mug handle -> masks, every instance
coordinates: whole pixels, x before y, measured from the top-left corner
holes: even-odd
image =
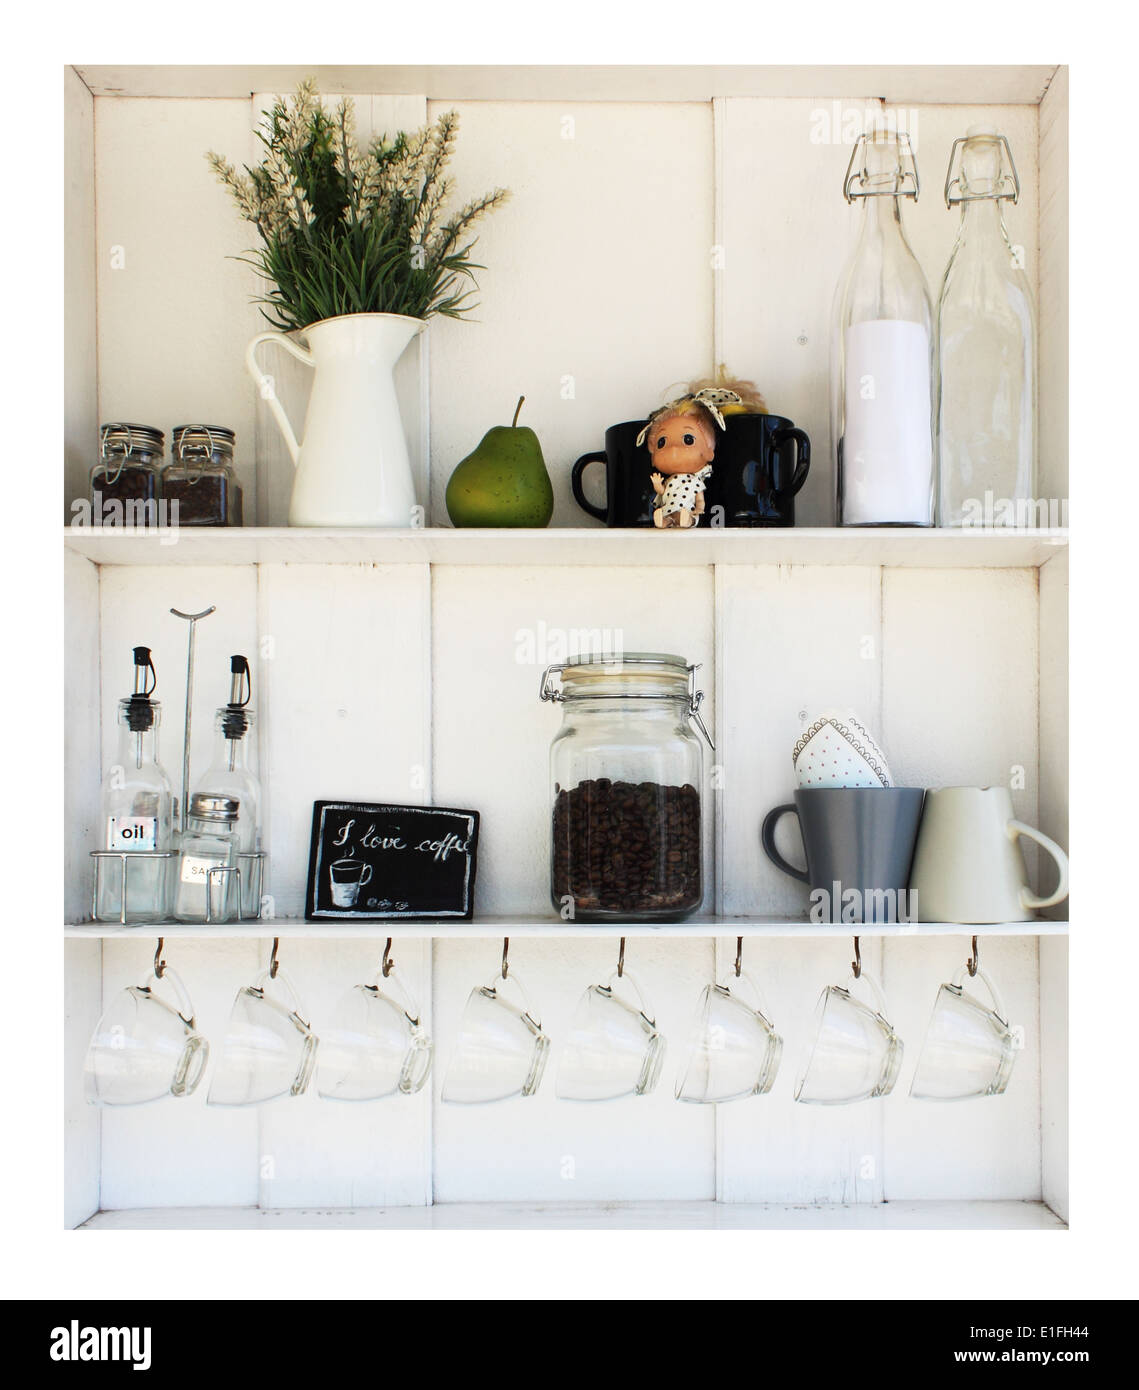
[[[1020,890],[1021,905],[1026,909],[1036,909],[1054,906],[1068,897],[1069,863],[1067,856],[1057,843],[1033,827],[1021,821],[1014,819],[1008,822],[1007,832],[1013,840],[1023,835],[1036,842],[1050,854],[1056,863],[1059,875],[1058,884],[1052,895],[1045,897],[1034,895],[1027,887]]]
[[[852,984],[856,985],[861,982],[866,982],[875,1001],[875,1011],[882,1019],[888,1022],[887,1005],[884,993],[881,986],[875,977],[863,967],[858,976],[851,975]]]
[[[584,494],[582,486],[582,478],[585,470],[590,464],[598,462],[607,463],[607,454],[603,451],[584,454],[575,461],[571,474],[571,488],[575,499],[580,507],[589,514],[604,522],[607,522],[607,510],[598,507],[588,501]]]
[[[245,356],[246,368],[257,384],[262,398],[266,401],[281,432],[294,466],[298,465],[300,448],[291,424],[276,394],[272,377],[263,371],[256,357],[256,349],[265,342],[274,341],[298,360],[312,368],[315,364],[312,355],[279,332],[267,331],[255,336],[248,345]]]
[[[968,965],[962,965],[954,974],[952,981],[953,987],[962,988],[967,978],[979,979],[988,990],[995,1014],[1008,1028],[1008,1017],[1001,997],[992,981],[985,971],[978,967],[974,976],[968,977]]]
[[[365,865],[364,871],[360,879],[360,886],[363,887],[371,880],[373,869],[373,867],[370,863]]]
[[[780,869],[794,878],[809,885],[810,877],[807,871],[798,869],[786,861],[776,848],[774,836],[777,823],[783,815],[790,813],[795,815],[798,821],[797,808],[794,803],[788,803],[776,807],[767,813],[762,824],[761,833],[762,846],[769,859]]]
[[[791,439],[797,444],[795,470],[787,487],[781,490],[781,495],[793,497],[797,494],[804,484],[808,475],[810,464],[810,440],[804,431],[797,427],[791,426],[778,429],[773,433],[772,440],[778,448]]]
[[[267,967],[256,978],[253,988],[265,993],[266,984],[280,984],[288,996],[294,1018],[307,1031],[311,1032],[311,1024],[303,1017],[307,1012],[291,978],[279,965],[274,978]]]
[[[158,985],[168,981],[177,997],[178,1013],[184,1023],[196,1032],[197,1028],[192,1001],[179,975],[167,965],[160,978],[152,971],[144,987],[154,994]]]
[[[541,1020],[534,1011],[529,997],[523,985],[516,975],[512,973],[508,976],[503,976],[500,971],[492,980],[487,987],[496,993],[500,992],[501,986],[512,983],[516,988],[522,1000],[524,1015],[530,1022],[538,1033],[542,1032]]]
[[[403,1010],[410,1023],[416,1027],[421,1027],[421,1017],[417,1000],[403,980],[397,973],[395,965],[391,962],[391,967],[386,978],[382,972],[382,967],[377,972],[374,986],[378,994],[388,994]]]
[[[764,996],[753,974],[745,969],[741,969],[740,976],[736,977],[733,971],[729,977],[729,981],[745,980],[751,990],[757,1007],[757,1011],[771,1029],[775,1030],[771,1019],[771,1015]],[[727,988],[731,989],[730,982]]]
[[[636,997],[638,1012],[650,1027],[656,1028],[655,1018],[651,1017],[647,1010],[643,992],[633,975],[626,969],[620,973],[615,969],[609,976],[605,986],[614,993],[614,984],[619,981],[628,983]]]

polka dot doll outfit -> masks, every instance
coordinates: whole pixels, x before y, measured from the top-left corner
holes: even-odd
[[[697,498],[704,493],[707,480],[712,474],[712,466],[707,464],[694,474],[676,474],[669,477],[664,489],[658,500],[658,507],[665,516],[684,510],[693,511]]]

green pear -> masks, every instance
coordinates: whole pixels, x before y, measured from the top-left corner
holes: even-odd
[[[497,426],[488,430],[476,448],[456,465],[446,489],[446,507],[451,520],[456,527],[546,527],[553,512],[553,491],[538,438],[532,429],[516,424],[525,397],[520,397],[511,426]]]

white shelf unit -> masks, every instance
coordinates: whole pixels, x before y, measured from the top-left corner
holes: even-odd
[[[848,148],[810,140],[816,113],[885,96],[917,112],[929,187],[952,137],[980,119],[998,120],[1019,153],[1025,193],[1010,219],[1037,279],[1042,325],[1042,494],[1066,497],[1066,72],[1052,69],[696,69],[666,92],[662,70],[544,70],[541,93],[518,71],[353,69],[321,74],[326,89],[362,91],[363,122],[413,124],[453,100],[460,104],[459,197],[499,182],[514,187],[517,216],[486,224],[480,322],[432,325],[422,354],[404,364],[403,398],[429,521],[442,521],[441,490],[454,463],[525,388],[556,488],[555,524],[548,532],[309,532],[282,528],[289,478],[282,451],[240,360],[257,323],[244,273],[225,257],[244,250],[244,232],[204,167],[208,147],[240,157],[265,93],[293,81],[279,69],[85,69],[67,74],[69,187],[67,502],[80,495],[98,420],[128,417],[166,426],[201,414],[236,427],[250,529],[169,537],[67,528],[67,1225],[99,1228],[565,1226],[1058,1228],[1067,1217],[1067,922],[1004,924],[976,932],[1026,1043],[1005,1098],[952,1107],[922,1106],[904,1094],[936,987],[963,960],[973,928],[951,924],[862,931],[864,960],[883,980],[908,1055],[895,1096],[826,1112],[792,1104],[790,1087],[820,987],[847,971],[851,932],[804,923],[805,894],[766,862],[758,845],[759,819],[791,792],[789,749],[805,717],[828,705],[854,708],[879,731],[900,779],[919,785],[1012,781],[1017,813],[1067,843],[1067,532],[832,531],[825,388],[829,294],[853,230],[839,193]],[[165,763],[175,773],[181,730],[186,628],[166,611],[219,605],[199,631],[193,762],[201,769],[230,652],[253,659],[273,920],[221,929],[165,927],[167,958],[189,984],[202,1029],[218,1048],[235,988],[256,973],[274,934],[319,1028],[349,984],[368,978],[390,933],[437,1044],[435,1078],[420,1096],[355,1107],[304,1097],[246,1112],[215,1112],[196,1097],[128,1111],[93,1111],[81,1101],[81,1056],[104,1000],[148,969],[157,930],[85,924],[100,791],[132,645],[148,642],[158,664]],[[701,664],[721,773],[707,799],[707,914],[685,925],[627,928],[629,965],[649,992],[670,1052],[653,1096],[596,1108],[557,1102],[550,1077],[533,1100],[474,1110],[442,1106],[437,1093],[467,991],[496,970],[503,935],[557,1049],[580,991],[614,962],[618,930],[552,922],[546,892],[546,752],[558,715],[537,702],[538,675],[566,639],[601,630],[632,648],[678,650]],[[661,535],[605,531],[577,512],[567,489],[571,462],[683,372],[704,372],[713,359],[759,381],[771,405],[808,429],[816,449],[794,532]],[[474,806],[484,813],[474,922],[331,927],[301,921],[312,799],[328,796]],[[712,1110],[675,1103],[671,1085],[700,987],[732,961],[740,934],[788,1045],[772,1095]],[[911,211],[910,237],[933,285],[953,239],[953,219],[929,196]],[[704,194],[703,215],[636,233],[680,162]],[[643,308],[666,279],[686,308],[671,333],[645,336]],[[787,195],[787,217],[773,220],[750,171],[758,149]],[[554,313],[538,293],[550,258],[569,271]],[[281,364],[278,390],[301,411],[304,381]],[[610,206],[607,231],[565,211]],[[707,273],[710,244],[726,248],[723,272]],[[126,248],[126,271],[109,270],[111,246]]]

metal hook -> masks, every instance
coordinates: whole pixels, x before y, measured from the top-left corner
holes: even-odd
[[[742,935],[737,937],[737,950],[734,965],[734,972],[736,977],[739,978],[742,972],[742,955],[743,939]]]
[[[278,954],[279,944],[279,937],[273,937],[270,961],[268,969],[270,979],[276,979],[279,968]]]
[[[971,956],[967,964],[968,975],[973,978],[978,972],[979,966],[978,938],[975,934],[971,942]]]
[[[386,940],[381,967],[382,977],[386,979],[390,974],[395,964],[390,958],[390,951],[392,944],[392,938],[390,937]]]
[[[508,977],[509,964],[508,959],[509,937],[504,937],[503,946],[502,958],[500,970],[501,978],[505,981]]]
[[[165,972],[166,968],[166,963],[162,958],[162,954],[164,942],[164,938],[160,937],[157,941],[156,951],[154,956],[153,971],[157,979],[161,979]]]
[[[617,969],[617,974],[619,978],[623,977],[624,970],[626,939],[623,935],[620,939],[619,954]]]
[[[854,936],[854,947],[855,959],[851,965],[852,972],[855,979],[859,979],[862,971],[860,947],[860,937]]]

